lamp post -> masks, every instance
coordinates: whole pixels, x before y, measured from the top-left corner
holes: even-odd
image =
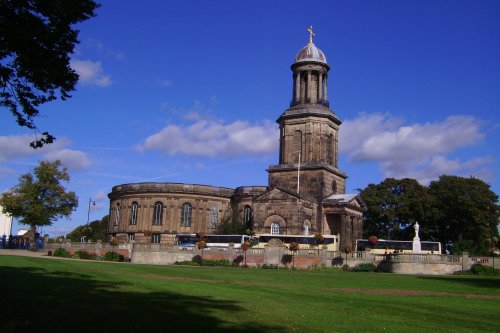
[[[87,234],[89,230],[89,227],[90,211],[91,205],[95,206],[96,205],[95,201],[94,201],[90,198],[89,197],[88,209],[88,213],[86,229],[85,230]]]

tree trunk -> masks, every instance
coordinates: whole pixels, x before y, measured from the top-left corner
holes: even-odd
[[[32,251],[37,251],[36,242],[36,225],[30,225],[30,231],[29,246],[29,250]]]

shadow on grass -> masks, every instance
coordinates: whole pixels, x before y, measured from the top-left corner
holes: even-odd
[[[122,289],[134,289],[133,285],[121,282],[117,283],[95,280],[90,276],[65,272],[55,272],[37,268],[26,268],[0,267],[0,312],[3,318],[0,322],[0,332],[138,332],[242,332],[284,332],[283,327],[269,326],[247,322],[244,309],[235,301],[220,300],[201,296],[191,296],[179,293],[167,292],[138,292]],[[223,318],[239,318],[238,324],[226,322]]]
[[[481,288],[488,289],[492,288],[496,289],[500,289],[500,277],[482,277],[471,275],[458,275],[454,276],[418,276],[419,279],[440,281],[444,281],[450,283],[461,284],[476,288]]]

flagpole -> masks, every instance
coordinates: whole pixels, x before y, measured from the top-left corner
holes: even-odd
[[[299,157],[298,170],[297,179],[298,177],[297,184],[297,193],[300,194],[300,169],[301,155],[299,151]]]

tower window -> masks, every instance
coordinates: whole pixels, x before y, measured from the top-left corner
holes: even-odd
[[[190,227],[191,225],[192,212],[192,208],[191,204],[188,203],[184,203],[182,206],[181,225],[181,227]]]
[[[302,132],[298,130],[294,132],[293,139],[293,161],[294,163],[298,163],[299,161],[299,156],[302,156]]]
[[[153,223],[153,225],[161,225],[162,223],[163,208],[163,204],[160,202],[156,202],[154,206]]]
[[[330,134],[327,138],[327,163],[331,165],[334,165],[334,139],[332,134]]]

